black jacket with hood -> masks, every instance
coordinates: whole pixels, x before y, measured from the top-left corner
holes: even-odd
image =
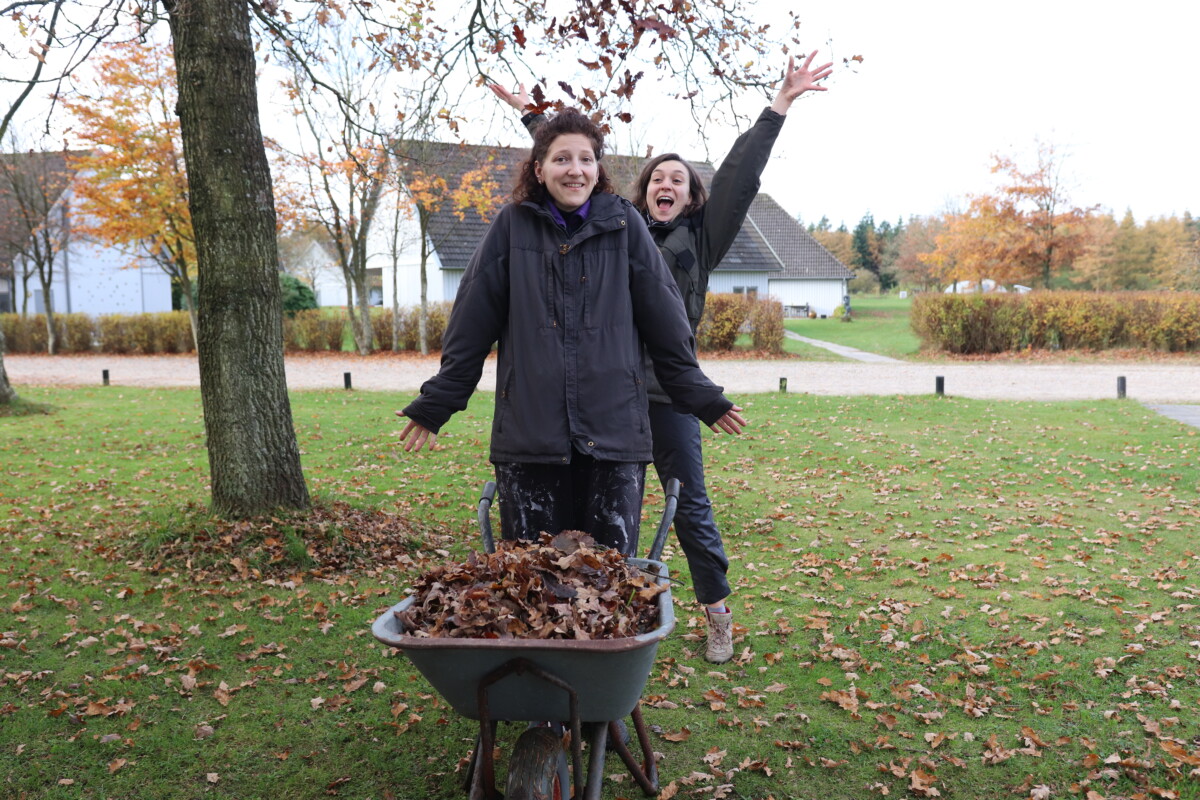
[[[753,125],[736,139],[729,152],[714,175],[706,204],[689,217],[680,216],[668,223],[659,223],[646,215],[645,219],[682,296],[693,333],[697,330],[703,314],[710,275],[730,249],[760,188],[760,178],[769,160],[773,146],[786,118],[768,107],[764,109]],[[647,355],[648,393],[652,402],[671,403],[671,399],[650,370]],[[531,134],[546,120],[543,115],[529,114],[521,119]]]
[[[761,177],[786,117],[766,107],[751,128],[739,136],[713,177],[707,202],[695,213],[687,217],[680,216],[666,224],[647,218],[651,233],[662,254],[681,293],[693,333],[697,330],[703,314],[710,275],[730,249],[759,190]],[[670,402],[668,395],[652,378],[648,391],[652,402]],[[654,202],[648,195],[647,202]]]
[[[547,207],[530,202],[505,206],[489,228],[463,275],[443,340],[441,365],[437,375],[422,385],[420,396],[404,409],[404,414],[436,434],[454,412],[464,409],[482,374],[482,365],[494,342],[498,342],[497,388],[490,457],[493,462],[568,463],[573,448],[601,460],[650,462],[652,452],[642,348],[649,354],[659,383],[677,407],[711,425],[733,406],[699,368],[694,355],[694,341],[678,290],[640,215],[627,200],[611,194],[592,195],[587,220],[571,235],[552,217]]]

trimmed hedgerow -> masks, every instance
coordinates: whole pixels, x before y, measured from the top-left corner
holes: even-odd
[[[1200,292],[1105,292],[1047,291],[1024,294],[921,294],[914,299],[911,320],[924,349],[957,354],[985,354],[1024,349],[1094,349],[1133,348],[1175,352],[1200,350]]]

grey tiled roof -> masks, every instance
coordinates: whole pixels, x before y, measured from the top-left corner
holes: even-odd
[[[749,217],[718,269],[722,271],[750,271],[771,273],[772,277],[833,278],[851,277],[851,272],[814,239],[768,195],[759,194],[751,207]],[[456,186],[465,172],[490,163],[503,195],[509,194],[521,163],[530,154],[527,148],[495,147],[448,143],[400,142],[394,147],[402,162],[415,161],[427,165],[424,169],[439,173],[451,187]],[[438,210],[431,215],[429,223],[431,237],[445,269],[464,269],[490,222],[469,209],[461,217],[452,210]],[[606,155],[603,162],[616,191],[626,197],[633,197],[632,188],[644,159],[632,156]],[[706,185],[710,184],[715,169],[707,162],[693,162]]]

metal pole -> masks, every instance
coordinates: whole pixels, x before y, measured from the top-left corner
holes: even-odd
[[[780,377],[779,382],[779,391],[786,394],[787,390],[788,379],[785,377]]]
[[[110,386],[110,381],[109,370],[105,368],[102,372],[102,384],[105,386]]]
[[[344,388],[348,390],[352,388],[351,373],[346,371],[344,374]]]
[[[935,376],[935,390],[937,395],[940,396],[944,395],[944,376]]]
[[[1117,397],[1123,400],[1126,396],[1126,376],[1119,376],[1117,379]]]

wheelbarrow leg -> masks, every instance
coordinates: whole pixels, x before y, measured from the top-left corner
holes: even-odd
[[[463,788],[467,792],[469,800],[498,800],[502,797],[495,785],[494,751],[497,721],[481,720],[481,730],[463,781]]]
[[[608,729],[607,723],[590,723],[588,733],[589,761],[587,775],[587,783],[583,793],[582,800],[600,800],[601,796]]]
[[[643,763],[639,765],[626,745],[617,734],[616,722],[607,723],[613,748],[624,763],[629,772],[647,796],[657,795],[659,788],[657,768],[646,727],[641,713],[640,703],[634,707],[631,713],[643,757]]]

